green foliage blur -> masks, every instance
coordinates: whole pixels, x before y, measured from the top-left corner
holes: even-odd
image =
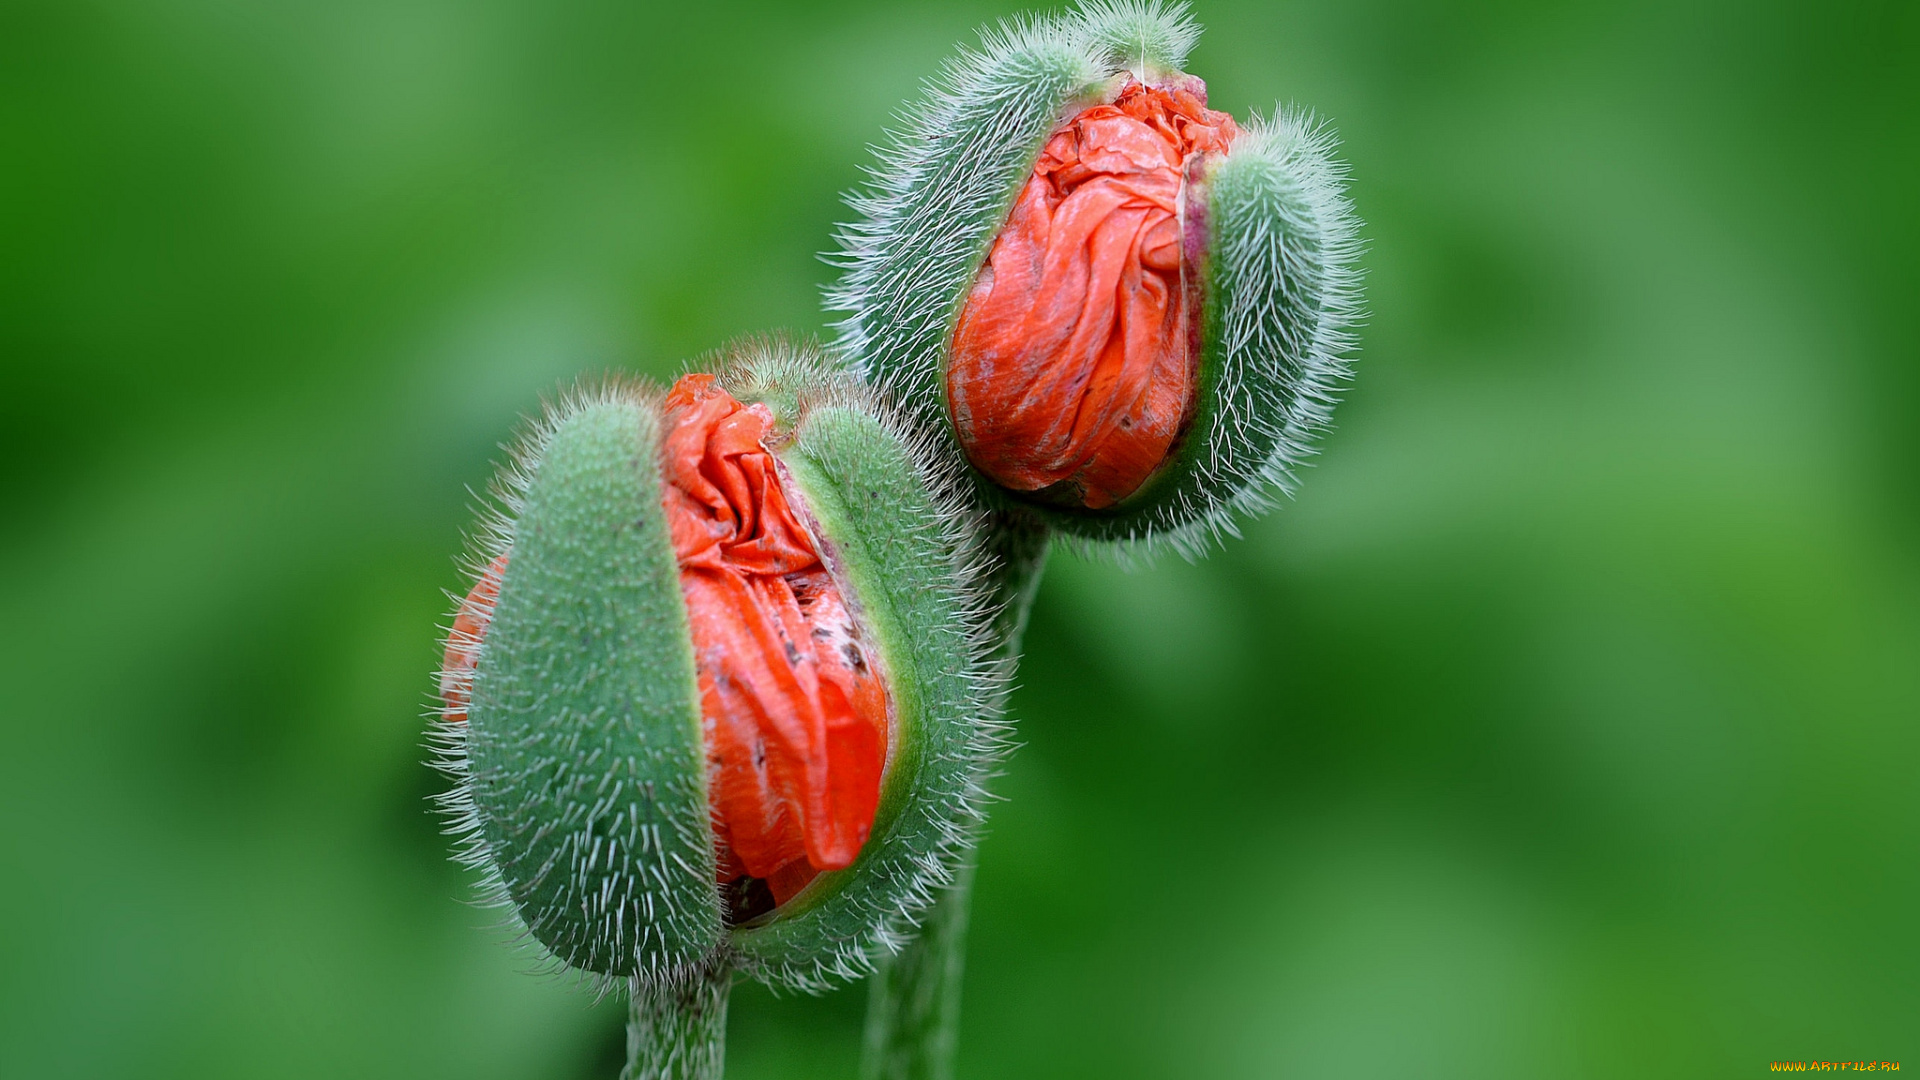
[[[959,1066],[963,1078],[1747,1076],[1778,1059],[1920,1059],[1920,5],[1202,0],[1194,69],[1234,113],[1299,101],[1338,125],[1368,243],[1369,307],[1357,379],[1297,497],[1207,561],[1129,572],[1056,554],[1037,604],[1017,704],[1020,739],[981,858]],[[622,1005],[524,970],[446,857],[420,741],[468,508],[519,418],[574,374],[622,367],[664,376],[738,332],[824,329],[819,260],[871,141],[952,46],[1013,7],[982,2],[656,5],[512,0],[10,3],[0,15],[0,1077],[613,1077],[622,1058]],[[866,989],[795,999],[744,986],[733,998],[730,1078],[852,1077]]]

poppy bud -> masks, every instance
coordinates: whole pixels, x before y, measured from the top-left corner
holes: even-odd
[[[1023,503],[1062,532],[1087,539],[1172,543],[1190,550],[1283,487],[1329,413],[1359,299],[1354,224],[1326,133],[1293,114],[1243,125],[1207,107],[1205,84],[1179,69],[1198,32],[1181,6],[1089,1],[1067,15],[985,33],[982,51],[961,53],[883,153],[872,189],[849,200],[860,218],[841,233],[843,277],[832,293],[846,347],[872,378],[949,437],[991,499]]]
[[[955,482],[861,386],[810,348],[772,341],[741,347],[720,375],[688,374],[664,394],[620,380],[569,395],[525,439],[498,488],[500,506],[477,582],[456,613],[441,681],[443,762],[458,783],[443,801],[492,892],[551,956],[581,970],[634,979],[640,1025],[639,987],[652,987],[650,1008],[742,969],[773,984],[811,989],[865,971],[876,952],[898,946],[933,889],[950,881],[979,816],[982,776],[999,749],[1000,667],[989,656],[969,522],[946,494]],[[671,1028],[686,1018],[683,1009],[646,1022]]]

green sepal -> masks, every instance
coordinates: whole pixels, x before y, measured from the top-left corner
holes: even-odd
[[[615,386],[568,400],[528,442],[505,490],[511,555],[479,655],[464,738],[465,770],[454,802],[468,812],[478,862],[534,940],[568,966],[603,974],[670,983],[710,956],[724,939],[709,815],[696,674],[685,610],[660,493],[657,408],[633,389]]]
[[[1079,36],[1098,52],[1102,68],[1112,72],[1126,71],[1142,82],[1157,83],[1178,75],[1200,32],[1185,3],[1168,3],[1151,0],[1084,0],[1060,23],[1067,33]]]

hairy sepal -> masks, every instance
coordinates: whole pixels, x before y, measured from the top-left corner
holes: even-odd
[[[986,776],[1005,748],[1002,712],[1007,672],[992,654],[980,552],[972,518],[955,496],[957,479],[926,439],[809,347],[769,341],[745,349],[726,377],[729,390],[742,400],[764,400],[793,425],[776,452],[816,526],[823,558],[858,608],[856,616],[877,645],[895,712],[890,758],[872,833],[852,867],[821,874],[786,905],[731,932],[731,955],[742,970],[776,987],[815,991],[869,972],[877,956],[895,951],[914,933],[936,890],[952,882],[972,845],[984,811]]]
[[[1159,82],[1179,73],[1200,32],[1185,3],[1162,3],[1149,0],[1086,0],[1063,22],[1067,32],[1081,36],[1099,55],[1102,66],[1110,71],[1126,71],[1143,83]]]
[[[632,387],[614,384],[574,394],[554,410],[522,447],[505,481],[492,547],[512,553],[475,667],[467,724],[442,726],[458,785],[446,801],[493,898],[509,906],[529,936],[554,958],[575,969],[657,985],[683,983],[725,945],[717,890],[694,659],[660,492],[657,408],[648,395]]]
[[[1297,469],[1313,451],[1313,441],[1327,425],[1340,385],[1350,377],[1349,353],[1360,300],[1357,223],[1344,193],[1344,170],[1332,157],[1332,135],[1303,115],[1278,110],[1272,120],[1253,119],[1205,178],[1202,198],[1208,242],[1202,266],[1203,334],[1195,415],[1170,460],[1141,490],[1108,513],[1044,508],[1046,518],[1076,541],[1117,541],[1112,553],[1124,559],[1168,546],[1191,558],[1234,529],[1239,518],[1268,509],[1276,496],[1291,490]]]
[[[846,200],[858,218],[839,232],[841,280],[828,291],[828,307],[846,315],[837,325],[841,347],[863,374],[930,431],[951,434],[944,410],[944,358],[961,305],[1042,145],[1064,119],[1096,98],[1114,71],[1108,45],[1094,40],[1089,23],[1077,16],[1014,21],[982,31],[979,50],[962,49],[925,88],[924,98],[904,111],[901,128],[878,150],[870,186]]]

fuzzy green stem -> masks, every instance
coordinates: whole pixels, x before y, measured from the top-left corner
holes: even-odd
[[[942,891],[925,917],[919,934],[903,951],[882,963],[871,983],[861,1080],[951,1080],[956,1039],[972,872],[971,864],[963,868],[954,884]]]
[[[631,982],[631,1004],[628,1031],[628,1061],[619,1080],[720,1080],[723,1069],[727,1009],[733,974],[731,967],[722,962],[713,964],[682,984],[652,987],[643,986],[637,979]]]
[[[969,862],[952,885],[941,892],[924,918],[919,935],[897,955],[883,961],[871,983],[861,1080],[952,1080],[973,869]],[[1002,510],[989,515],[987,545],[996,562],[990,578],[997,610],[994,623],[996,656],[1011,665],[1017,661],[1021,640],[1048,552],[1049,530],[1035,517],[1019,510]]]
[[[1047,525],[1036,516],[1022,510],[999,510],[990,514],[988,520],[987,547],[994,560],[994,568],[989,577],[997,610],[995,629],[997,640],[994,656],[1010,664],[1017,662],[1022,638],[1033,599],[1037,592],[1049,549],[1051,533]]]

